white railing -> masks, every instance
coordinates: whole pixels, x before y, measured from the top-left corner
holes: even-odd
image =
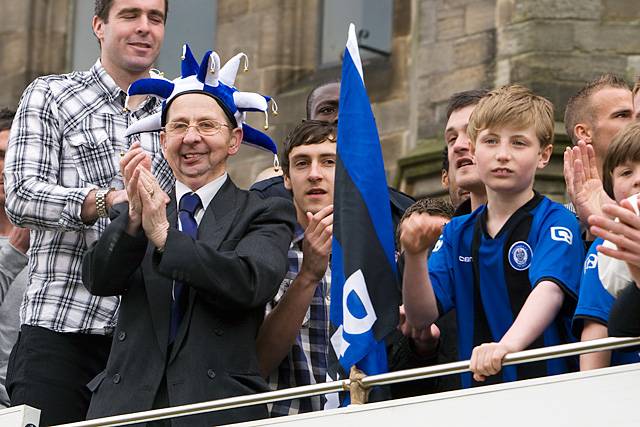
[[[96,427],[119,426],[210,412],[304,397],[349,390],[350,379],[336,381],[251,395],[240,396],[212,401],[108,417],[68,424],[58,427]],[[505,357],[503,365],[510,365],[607,350],[611,350],[640,345],[640,337],[634,338],[606,338],[597,340],[567,344],[524,351],[510,354]],[[446,364],[369,376],[359,381],[367,387],[410,381],[447,375],[468,372],[470,363],[468,360]]]

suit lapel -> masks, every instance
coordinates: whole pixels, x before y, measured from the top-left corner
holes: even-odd
[[[209,205],[201,222],[199,228],[199,240],[204,240],[217,248],[219,247],[230,228],[236,215],[237,208],[236,204],[237,188],[228,177],[227,179]]]
[[[153,267],[152,262],[155,248],[149,243],[143,266],[143,279],[145,284],[147,296],[154,328],[159,346],[165,354],[168,342],[172,295],[173,281],[157,273]],[[169,195],[171,200],[167,207],[167,218],[172,228],[177,228],[177,217],[175,191],[172,191]]]
[[[209,205],[198,227],[198,240],[204,241],[218,248],[227,235],[237,213],[238,208],[237,203],[237,199],[238,189],[228,177],[225,182],[213,199]],[[196,296],[196,292],[192,289],[189,290],[189,303],[184,317],[179,328],[169,360],[169,364],[176,355],[186,335],[191,318]]]

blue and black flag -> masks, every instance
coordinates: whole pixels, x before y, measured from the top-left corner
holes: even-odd
[[[332,275],[330,315],[331,331],[330,361],[329,374],[333,379],[347,377],[351,366],[355,365],[368,375],[388,372],[384,338],[397,327],[399,299],[393,228],[384,164],[376,125],[364,84],[354,25],[351,23],[343,61],[340,93],[334,199],[334,222],[331,267]],[[330,398],[328,407],[333,406]]]

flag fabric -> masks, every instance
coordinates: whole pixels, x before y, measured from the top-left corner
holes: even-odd
[[[398,275],[395,259],[394,233],[382,153],[375,121],[364,84],[362,69],[354,27],[351,23],[343,61],[339,107],[334,199],[334,221],[331,264],[332,278],[330,315],[331,331],[331,342],[329,354],[329,376],[334,379],[347,377],[351,366],[355,365],[369,375],[388,372],[384,338],[397,327],[400,298],[398,287]]]

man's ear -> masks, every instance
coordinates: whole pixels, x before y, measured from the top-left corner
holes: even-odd
[[[441,174],[441,184],[443,188],[448,189],[449,187],[449,182],[448,171],[442,169]]]
[[[553,152],[553,146],[554,145],[550,144],[541,149],[541,151],[540,156],[538,164],[538,169],[541,169],[545,167],[549,162],[551,158],[551,156]]]
[[[160,145],[162,153],[165,159],[167,158],[166,153],[166,133],[163,131],[161,131],[160,134]]]
[[[587,124],[579,123],[574,126],[574,134],[578,139],[583,141],[588,144],[592,143],[592,131],[591,127]]]
[[[243,132],[241,128],[236,128],[231,131],[231,133],[227,151],[229,156],[235,155],[239,150],[243,137]]]
[[[287,190],[292,190],[291,182],[289,177],[288,174],[289,173],[283,173],[284,185]]]
[[[101,43],[104,37],[104,22],[101,18],[97,16],[93,16],[92,23],[92,27],[94,35],[95,35],[101,45]]]

